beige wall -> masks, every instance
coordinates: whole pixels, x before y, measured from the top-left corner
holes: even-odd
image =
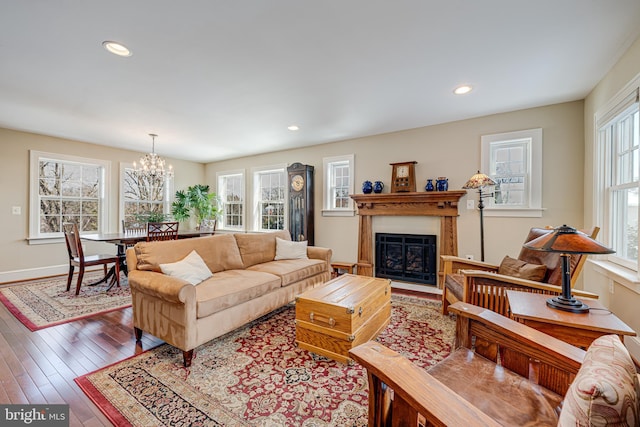
[[[594,115],[628,83],[640,73],[640,39],[637,39],[618,62],[585,99],[584,117],[585,127],[585,168],[584,209],[585,221],[592,221],[593,215],[594,193],[593,189],[594,177]],[[608,306],[614,312],[636,331],[640,331],[640,319],[637,315],[637,309],[640,304],[640,295],[634,291],[624,287],[618,283],[612,282],[602,274],[595,271],[593,265],[586,263],[583,275],[585,289],[600,294],[601,298]],[[610,293],[610,282],[613,286],[613,293]],[[602,240],[606,241],[606,236],[602,236]],[[640,353],[635,356],[640,358]],[[640,340],[638,346],[640,349]]]
[[[573,102],[482,117],[474,119],[292,150],[208,164],[206,168],[206,182],[215,187],[216,172],[244,169],[249,177],[252,168],[272,164],[301,162],[315,166],[316,245],[333,248],[334,260],[356,261],[357,253],[358,217],[322,217],[320,212],[322,204],[323,157],[355,154],[356,192],[361,192],[361,183],[366,180],[383,180],[386,193],[390,185],[391,167],[388,163],[415,160],[418,191],[423,191],[427,178],[449,177],[449,189],[460,189],[466,181],[480,166],[480,135],[535,128],[543,128],[543,206],[546,210],[541,218],[497,218],[485,217],[485,252],[487,261],[498,262],[507,254],[517,256],[530,226],[559,225],[565,223],[580,227],[592,225],[583,223],[583,195],[582,191],[584,126],[582,101]],[[469,197],[477,201],[477,193],[471,192],[461,200],[459,223],[459,251],[461,255],[471,254],[480,259],[479,216],[477,210],[466,210],[466,201]],[[438,234],[440,221],[435,218],[401,217],[374,218],[374,231]],[[251,179],[247,179],[247,193],[251,196],[252,188]]]
[[[0,282],[13,280],[16,271],[25,270],[26,277],[33,277],[51,271],[46,267],[68,265],[65,245],[61,243],[37,245],[29,244],[26,240],[28,232],[29,190],[29,150],[33,150],[107,160],[111,162],[111,181],[108,186],[109,217],[108,222],[110,231],[119,231],[119,179],[120,161],[129,163],[139,159],[142,153],[105,147],[97,145],[5,129],[0,128],[0,150],[2,161],[0,172],[0,222],[2,229],[0,236]],[[176,171],[175,182],[176,189],[204,181],[204,164],[171,159],[167,159]],[[114,244],[89,244],[87,250],[115,253]],[[12,206],[19,206],[22,210],[22,215],[12,215]]]

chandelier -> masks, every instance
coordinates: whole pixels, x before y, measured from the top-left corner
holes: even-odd
[[[139,178],[164,179],[165,177],[169,178],[173,177],[173,170],[171,165],[168,166],[168,170],[165,170],[165,160],[158,156],[155,152],[155,142],[156,134],[149,134],[152,138],[152,152],[144,155],[140,160],[139,165],[133,164],[136,176]]]

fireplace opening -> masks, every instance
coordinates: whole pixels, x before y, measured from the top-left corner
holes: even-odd
[[[437,285],[436,262],[436,235],[419,235],[376,233],[375,240],[375,276],[378,277],[424,284]]]

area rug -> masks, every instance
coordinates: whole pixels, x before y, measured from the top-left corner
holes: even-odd
[[[78,276],[74,276],[70,291],[66,293],[66,286],[67,276],[59,276],[20,283],[0,289],[0,300],[16,318],[32,331],[93,316],[126,307],[131,306],[131,297],[127,279],[122,274],[120,288],[115,286],[106,293],[107,286],[103,283],[96,286],[86,285],[100,279],[105,274],[101,272],[86,272],[79,296],[75,296],[75,284]]]
[[[192,367],[182,367],[182,352],[166,344],[76,379],[78,384],[115,426],[302,426],[309,427],[332,426],[367,426],[368,390],[366,371],[358,365],[348,366],[295,347],[295,307],[289,305],[196,349]],[[392,323],[377,337],[379,341],[406,356],[419,366],[426,368],[438,362],[449,354],[454,335],[454,319],[440,314],[440,303],[408,296],[392,296]]]

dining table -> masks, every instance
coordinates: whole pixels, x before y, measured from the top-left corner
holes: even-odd
[[[126,263],[126,251],[127,247],[132,246],[139,242],[143,242],[147,240],[147,232],[117,232],[115,233],[107,233],[85,234],[81,235],[81,239],[87,241],[111,243],[115,244],[117,248],[117,253],[120,265],[120,271],[124,272],[125,276],[129,275]],[[191,238],[211,235],[214,233],[208,232],[203,232],[199,230],[183,229],[185,230],[178,230],[178,239]],[[115,279],[115,265],[108,270],[104,278],[90,284],[92,286],[101,283],[105,283],[110,279]],[[113,280],[109,288],[112,287],[115,280]]]

